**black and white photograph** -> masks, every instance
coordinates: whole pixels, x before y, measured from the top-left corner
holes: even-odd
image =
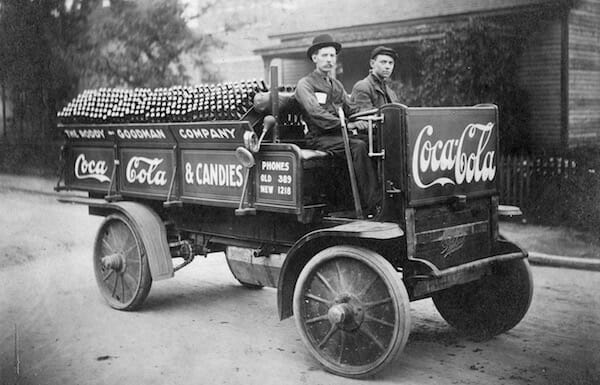
[[[496,385],[598,385],[600,377],[600,0],[0,0],[0,385],[218,384],[245,385],[319,384]]]

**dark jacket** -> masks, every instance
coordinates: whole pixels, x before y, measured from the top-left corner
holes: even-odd
[[[352,100],[360,109],[362,111],[378,108],[387,103],[398,103],[398,98],[392,89],[379,78],[375,75],[371,73],[366,77],[355,84],[352,91]]]
[[[316,70],[299,80],[296,87],[295,97],[301,108],[308,125],[312,137],[324,135],[341,135],[341,125],[338,113],[338,108],[342,107],[344,112],[347,116],[359,111],[358,107],[352,102],[343,87],[342,83],[337,80],[321,74]],[[318,92],[324,100],[318,101],[317,96]]]

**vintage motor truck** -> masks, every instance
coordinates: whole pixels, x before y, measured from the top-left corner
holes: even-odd
[[[132,311],[144,302],[153,281],[170,278],[197,255],[224,251],[229,268],[240,283],[248,288],[275,287],[281,320],[293,315],[300,334],[309,351],[330,373],[358,378],[373,374],[393,361],[404,348],[410,331],[409,302],[430,297],[441,315],[454,328],[486,339],[515,327],[525,315],[531,302],[533,282],[525,251],[498,235],[498,111],[496,106],[414,108],[394,103],[350,118],[369,121],[369,151],[378,173],[382,197],[382,210],[372,217],[364,218],[353,194],[351,164],[306,146],[301,116],[281,102],[285,96],[275,84],[269,94],[260,94],[272,102],[265,107],[253,106],[239,119],[218,119],[213,115],[199,115],[190,121],[132,122],[66,121],[61,126],[66,139],[63,149],[64,168],[56,189],[87,191],[87,196],[64,195],[61,201],[88,205],[90,214],[106,217],[97,232],[92,259],[100,292],[112,308]]]

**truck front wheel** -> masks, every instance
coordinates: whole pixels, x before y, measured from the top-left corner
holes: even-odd
[[[359,378],[373,374],[394,360],[406,343],[410,329],[409,299],[399,273],[380,255],[367,249],[351,246],[334,246],[317,253],[302,270],[295,287],[293,305],[296,324],[303,340],[313,355],[327,370],[342,376]]]
[[[524,317],[530,305],[533,291],[532,272],[526,259],[520,259],[499,264],[493,270],[493,274],[485,276],[479,280],[462,285],[455,286],[435,294],[432,297],[434,304],[441,315],[450,325],[463,332],[474,336],[480,339],[485,339],[505,332],[516,326]]]

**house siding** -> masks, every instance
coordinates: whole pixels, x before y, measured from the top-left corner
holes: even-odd
[[[302,57],[304,58],[287,58],[282,60],[282,66],[283,70],[282,77],[282,84],[295,86],[298,80],[314,70],[314,64],[307,59],[308,58]]]
[[[556,4],[563,0],[435,0],[370,0],[366,2],[362,0],[337,0],[333,1],[313,0],[305,0],[299,3],[297,10],[282,24],[282,29],[273,33],[275,37],[303,36],[308,31],[319,31],[324,27],[328,30],[366,25],[380,25],[384,23],[394,23],[400,21],[408,21],[460,15],[467,15],[512,12],[517,8],[521,9]]]
[[[571,11],[568,18],[568,40],[569,44],[568,59],[569,88],[568,97],[569,114],[568,119],[568,147],[596,144],[600,144],[600,0],[582,0]]]
[[[529,94],[530,128],[534,149],[546,149],[559,148],[561,144],[561,114],[562,110],[561,101],[561,47],[562,25],[560,20],[554,19],[542,22],[539,31],[532,35],[526,49],[519,62],[519,82]]]

